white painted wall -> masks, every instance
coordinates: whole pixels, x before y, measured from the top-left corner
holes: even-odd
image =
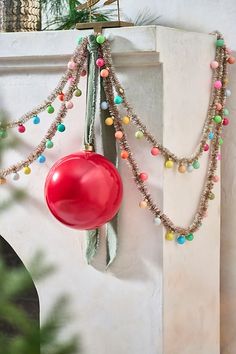
[[[215,30],[218,30],[225,34],[227,40],[232,48],[236,50],[236,24],[235,20],[236,16],[236,1],[234,0],[186,0],[150,0],[146,1],[140,0],[121,0],[121,7],[124,13],[133,18],[141,11],[146,8],[151,8],[155,14],[161,16],[158,23],[162,25],[201,32],[211,32]]]

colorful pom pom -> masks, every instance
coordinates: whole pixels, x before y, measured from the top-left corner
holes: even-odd
[[[26,131],[26,127],[22,124],[21,123],[18,127],[18,132],[20,133],[24,133]]]
[[[170,159],[165,162],[165,167],[169,169],[171,169],[172,168],[174,164],[172,160],[171,161]]]
[[[23,169],[23,171],[25,175],[29,175],[31,172],[31,168],[29,166],[25,166]]]
[[[109,106],[108,103],[109,102],[104,101],[102,102],[101,103],[101,109],[103,110],[107,110]]]
[[[60,132],[64,132],[65,130],[66,129],[64,124],[60,123],[59,125],[58,123],[57,130]]]
[[[38,160],[39,163],[44,163],[46,161],[46,157],[44,155],[40,155],[37,160]]]
[[[160,155],[159,154],[160,152],[158,148],[157,147],[153,147],[151,150],[151,154],[154,156]]]
[[[116,97],[115,95],[114,102],[115,104],[119,104],[123,103],[123,98],[121,96],[117,95]]]
[[[219,47],[225,46],[224,45],[224,39],[220,38],[221,39],[217,39],[216,42],[216,46]]]
[[[96,61],[96,65],[100,68],[104,66],[105,64],[105,62],[103,58],[98,58]]]
[[[200,164],[198,160],[195,160],[192,165],[193,165],[194,170],[195,169],[199,169],[200,168]]]
[[[109,117],[105,119],[105,123],[108,127],[109,126],[113,125],[114,121],[112,117]]]
[[[33,119],[33,124],[37,125],[38,124],[40,123],[40,118],[38,116],[34,116]]]
[[[175,240],[174,239],[174,233],[171,231],[167,231],[166,235],[165,236],[166,240],[171,241]]]
[[[76,97],[80,97],[82,95],[82,91],[78,88],[77,88],[74,93],[75,98]]]
[[[103,78],[107,78],[109,75],[109,70],[105,69],[102,69],[100,73],[100,76]]]
[[[50,104],[47,108],[47,112],[50,114],[53,114],[55,110],[53,106],[51,105]]]
[[[123,132],[121,131],[116,131],[115,134],[115,138],[118,140],[122,139],[123,135]]]
[[[185,236],[181,235],[179,236],[178,236],[176,240],[178,244],[183,245],[184,244],[186,240]]]
[[[96,40],[98,44],[102,44],[106,41],[106,37],[100,34],[100,36],[99,34],[96,38]]]
[[[142,139],[144,135],[142,131],[137,131],[135,134],[136,139]]]
[[[185,236],[186,240],[191,241],[194,239],[194,235],[191,233]]]
[[[216,115],[213,119],[215,123],[219,124],[220,123],[222,122],[222,117],[218,115]]]
[[[71,109],[75,106],[74,105],[72,101],[68,101],[67,103],[66,101],[66,107],[67,109]]]
[[[126,116],[125,115],[122,119],[122,123],[126,125],[128,125],[130,122],[130,117]]]
[[[139,177],[142,182],[143,180],[143,182],[148,180],[148,174],[144,172],[143,172],[139,174]]]
[[[46,144],[46,148],[50,149],[53,148],[54,145],[52,141],[51,140],[47,140]]]
[[[120,155],[122,159],[128,159],[129,155],[128,151],[124,150],[120,152],[122,153]]]

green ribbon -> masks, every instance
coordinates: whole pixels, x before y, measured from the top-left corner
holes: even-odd
[[[98,78],[98,69],[96,63],[98,56],[98,44],[94,35],[90,35],[88,38],[88,64],[87,87],[86,111],[85,123],[84,142],[85,147],[91,145],[93,148],[95,145],[95,134],[94,129],[96,109],[97,94]]]
[[[98,45],[96,41],[96,37],[93,35],[88,36],[88,52],[89,50],[88,62],[87,95],[85,125],[84,142],[85,146],[92,146],[95,150],[95,133],[94,129],[96,109],[98,86],[98,77],[100,80],[100,102],[105,101],[106,99],[102,79],[100,78],[99,71],[96,64],[96,61],[98,57]],[[106,126],[104,123],[105,118],[109,116],[109,110],[105,111],[101,110],[100,113],[101,133],[102,137],[103,155],[117,167],[118,163],[116,147],[115,132],[115,128]],[[117,251],[117,234],[118,218],[116,215],[106,226],[106,245],[107,253],[106,262],[107,268],[114,261]],[[87,231],[87,237],[86,250],[85,254],[88,264],[90,264],[96,255],[99,246],[100,230],[98,229]]]

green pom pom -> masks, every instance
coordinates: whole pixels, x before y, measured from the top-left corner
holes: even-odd
[[[99,44],[103,44],[104,43],[106,39],[105,36],[101,35],[98,35],[96,38],[97,43]]]
[[[200,164],[198,160],[197,160],[195,161],[194,161],[192,165],[194,168],[195,169],[199,169],[200,168]]]
[[[5,130],[1,130],[0,133],[0,137],[3,139],[7,137],[8,135],[7,131]]]
[[[80,35],[77,39],[77,43],[79,46],[82,42],[83,41],[83,37],[81,36]]]
[[[194,239],[194,235],[191,233],[186,236],[185,237],[188,241],[192,241]]]
[[[216,123],[218,124],[222,122],[222,117],[218,115],[217,115],[213,118],[215,122]]]
[[[220,47],[224,46],[224,39],[217,39],[216,43],[216,47]]]
[[[114,97],[114,102],[115,104],[119,104],[123,103],[123,98],[120,96],[118,95]]]
[[[210,191],[209,198],[210,200],[214,200],[215,198],[215,194],[211,192]]]
[[[223,144],[223,140],[220,136],[219,141],[219,145],[222,145]]]
[[[53,106],[51,105],[49,105],[47,109],[47,111],[49,114],[53,114],[55,110]]]
[[[74,93],[74,96],[79,97],[82,95],[82,91],[80,89],[76,89]]]
[[[57,130],[60,132],[64,132],[65,130],[66,129],[64,124],[61,123],[57,126]]]
[[[142,139],[144,135],[142,131],[138,131],[135,133],[135,137],[138,139]]]
[[[224,108],[223,112],[225,116],[228,116],[229,114],[229,110],[226,108]]]
[[[46,144],[46,148],[50,149],[53,148],[54,145],[52,141],[51,140],[47,140]]]

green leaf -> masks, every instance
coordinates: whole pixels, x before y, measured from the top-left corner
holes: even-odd
[[[96,230],[91,230],[87,231],[87,240],[85,256],[86,256],[87,263],[90,264],[92,261],[97,252],[99,243],[99,237],[100,233],[99,229],[94,229]]]

